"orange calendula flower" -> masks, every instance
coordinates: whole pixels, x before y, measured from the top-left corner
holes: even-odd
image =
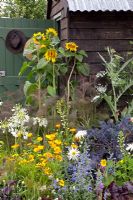
[[[37,140],[39,142],[40,142],[44,139],[41,137],[37,137],[36,141]]]
[[[102,159],[100,162],[100,163],[102,167],[106,167],[107,163],[106,159]]]
[[[17,144],[15,144],[11,146],[12,149],[16,149],[21,145]]]
[[[67,42],[65,46],[67,50],[74,52],[76,52],[78,47],[76,44],[77,43],[72,42],[68,42],[68,44]]]
[[[63,181],[62,179],[58,181],[58,184],[62,187],[64,187],[65,184],[64,179]]]
[[[54,140],[56,136],[56,133],[52,133],[54,134],[47,134],[45,137],[49,140]]]
[[[48,145],[49,144],[51,148],[55,148],[57,145],[52,141],[48,141]]]
[[[58,35],[57,31],[53,28],[48,28],[46,31],[46,35],[49,36],[47,35],[56,36]]]
[[[58,55],[56,49],[51,49],[47,50],[47,51],[44,56],[47,61],[52,61],[50,62],[55,63]]]
[[[61,126],[60,124],[56,124],[55,127],[55,128],[59,129]]]

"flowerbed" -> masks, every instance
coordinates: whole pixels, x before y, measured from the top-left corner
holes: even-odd
[[[98,100],[104,100],[107,104],[112,116],[107,120],[98,123],[97,127],[88,129],[84,126],[80,127],[71,125],[71,117],[75,100],[78,85],[71,79],[75,72],[88,76],[88,70],[87,66],[83,61],[83,57],[87,55],[83,50],[78,51],[78,46],[72,42],[68,42],[64,48],[58,48],[59,39],[55,30],[51,28],[44,33],[36,33],[25,47],[24,54],[29,60],[23,66],[19,74],[22,75],[26,69],[31,68],[28,77],[24,87],[24,92],[26,96],[26,102],[34,111],[29,113],[28,109],[19,104],[15,105],[11,112],[11,116],[0,122],[0,129],[5,139],[0,141],[0,199],[5,200],[97,200],[120,200],[133,199],[133,118],[131,116],[133,108],[132,101],[125,107],[120,105],[120,99],[130,88],[132,92],[133,81],[127,79],[126,75],[123,77],[123,70],[130,64],[132,64],[132,58],[120,66],[122,59],[114,50],[108,49],[111,60],[108,62],[102,57],[105,64],[106,71],[97,74],[98,82],[96,89],[96,96],[91,100],[93,105]],[[67,77],[65,92],[62,98],[57,97],[58,75],[66,75]],[[104,77],[107,83],[104,85],[99,84],[99,78],[101,82]],[[53,114],[53,121],[49,120],[48,112]],[[51,103],[47,103],[48,99]]]

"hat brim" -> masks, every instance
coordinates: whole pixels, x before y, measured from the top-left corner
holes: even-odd
[[[6,46],[7,49],[11,52],[15,54],[21,53],[23,51],[25,44],[27,40],[27,39],[22,31],[14,29],[12,30],[7,34],[5,42]]]

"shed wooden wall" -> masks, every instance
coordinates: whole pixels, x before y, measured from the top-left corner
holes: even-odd
[[[50,19],[55,19],[56,15],[61,12],[61,18],[59,26],[59,32],[61,41],[61,45],[62,45],[67,41],[69,36],[68,27],[68,14],[67,10],[68,12],[67,1],[65,0],[61,0],[57,1],[52,1],[51,11],[50,15]]]
[[[78,44],[80,48],[85,50],[88,54],[88,62],[92,65],[91,70],[92,74],[94,74],[101,69],[102,69],[101,61],[99,57],[98,52],[105,56],[106,55],[107,55],[105,51],[105,47],[109,46],[113,48],[117,51],[124,55],[125,53],[129,51],[133,51],[133,45],[130,44],[130,41],[133,40],[133,13],[129,12],[90,12],[92,13],[84,12],[69,12],[69,40],[74,41]]]

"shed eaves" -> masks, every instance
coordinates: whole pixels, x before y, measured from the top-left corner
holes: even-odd
[[[68,2],[68,6],[70,11],[82,11],[80,12],[86,11],[90,12],[91,11],[133,11],[133,0],[67,0]]]

